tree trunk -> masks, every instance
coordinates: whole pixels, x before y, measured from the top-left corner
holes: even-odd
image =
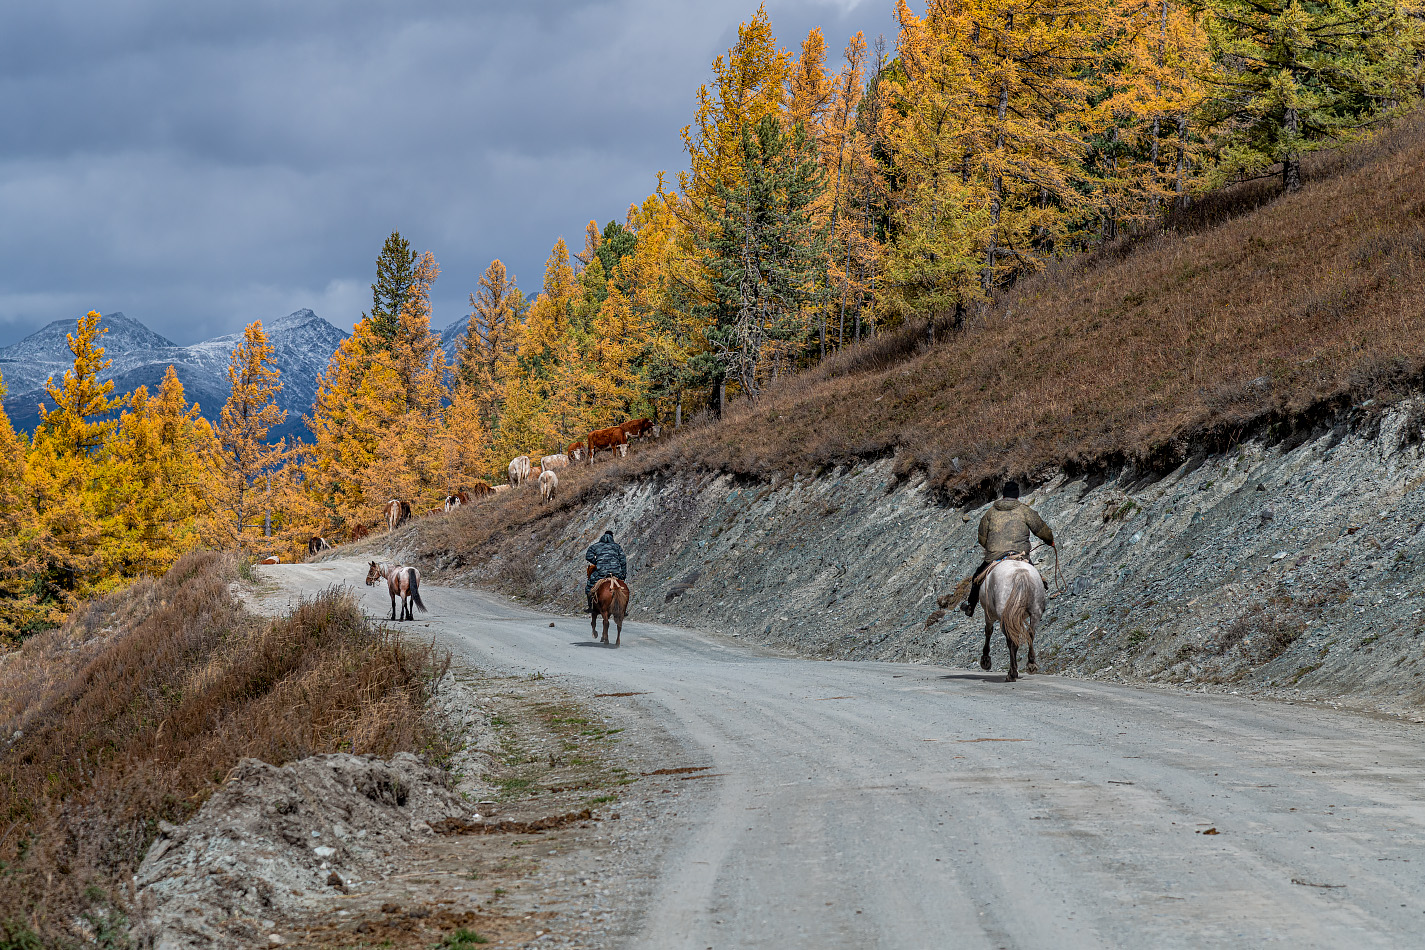
[[[675,411],[675,428],[680,428],[682,423],[683,403],[683,393],[679,390]]]
[[[1289,193],[1297,191],[1301,188],[1300,167],[1300,155],[1296,148],[1296,141],[1299,130],[1299,118],[1296,108],[1288,108],[1285,115],[1284,126],[1288,143],[1287,150],[1283,159],[1283,182],[1284,190]]]
[[[1178,145],[1176,161],[1176,202],[1179,211],[1187,210],[1188,200],[1186,193],[1186,144],[1188,129],[1188,122],[1186,114],[1180,114],[1177,118],[1177,125]]]

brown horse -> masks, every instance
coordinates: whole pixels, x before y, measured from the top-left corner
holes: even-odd
[[[621,644],[621,632],[622,624],[631,595],[630,589],[625,582],[615,577],[605,577],[596,583],[593,592],[593,597],[595,609],[591,615],[591,637],[599,638],[597,623],[601,616],[603,621],[602,643],[607,644],[610,616],[614,620],[617,631],[614,646]]]
[[[370,534],[370,529],[366,526],[362,524],[355,524],[349,531],[349,535],[350,541],[354,542],[362,540]]]
[[[388,525],[388,532],[395,530],[411,518],[411,508],[408,502],[395,499],[390,499],[384,507],[384,516]]]
[[[428,612],[420,598],[419,591],[420,574],[416,567],[373,562],[370,564],[366,582],[366,586],[375,586],[377,579],[386,579],[392,606],[390,619],[394,621],[398,620],[396,602],[399,596],[401,600],[401,621],[414,620],[411,603],[422,612]]]

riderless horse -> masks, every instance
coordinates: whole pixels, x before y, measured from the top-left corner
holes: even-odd
[[[1013,557],[999,560],[990,567],[981,587],[980,604],[986,614],[985,639],[980,665],[983,670],[991,670],[990,643],[995,623],[999,622],[1005,636],[1009,654],[1009,669],[1006,682],[1018,680],[1017,658],[1019,646],[1028,646],[1026,673],[1038,673],[1034,642],[1035,633],[1046,606],[1045,586],[1039,571],[1026,559]]]
[[[411,518],[411,509],[409,503],[395,499],[390,499],[384,507],[384,515],[388,525],[388,531],[393,531]]]
[[[386,579],[392,605],[390,620],[397,621],[397,597],[401,599],[401,621],[413,620],[412,604],[422,612],[428,612],[419,595],[420,574],[418,568],[371,561],[366,579],[366,586],[375,586],[377,579]]]

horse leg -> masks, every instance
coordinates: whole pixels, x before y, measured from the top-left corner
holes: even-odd
[[[621,642],[621,629],[622,623],[621,619],[616,620],[617,630],[615,644],[616,648]]]
[[[391,613],[390,620],[394,622],[397,618],[396,609],[396,595],[393,591],[391,594]]]
[[[1018,647],[1010,636],[1006,633],[1006,641],[1009,654],[1009,670],[1006,678],[1006,682],[1012,682],[1017,681],[1018,677],[1017,663],[1017,655]]]
[[[591,602],[591,638],[598,639],[598,634],[597,625],[599,617],[599,609]]]
[[[981,669],[988,672],[992,666],[990,654],[990,643],[995,621],[993,619],[988,609],[985,609],[985,634],[984,645],[980,662]]]
[[[1030,637],[1031,637],[1028,647],[1028,651],[1027,664],[1025,670],[1026,673],[1036,673],[1039,671],[1033,637],[1033,630],[1031,629]]]
[[[609,615],[605,612],[603,615],[603,626],[601,643],[606,644],[608,643],[609,619]]]

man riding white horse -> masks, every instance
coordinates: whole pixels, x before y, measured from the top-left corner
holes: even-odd
[[[1015,481],[1005,483],[1001,497],[982,518],[979,526],[978,539],[985,552],[984,560],[972,576],[973,580],[968,597],[959,607],[968,616],[973,616],[979,597],[983,574],[992,564],[1011,555],[1029,556],[1031,549],[1030,532],[1052,547],[1054,543],[1053,532],[1035,510],[1019,501],[1020,489]]]
[[[587,574],[586,595],[591,613],[597,612],[593,592],[598,582],[607,577],[616,577],[621,580],[627,580],[627,561],[622,549],[615,540],[612,531],[605,531],[600,540],[589,547],[586,552],[586,560],[594,569]]]

